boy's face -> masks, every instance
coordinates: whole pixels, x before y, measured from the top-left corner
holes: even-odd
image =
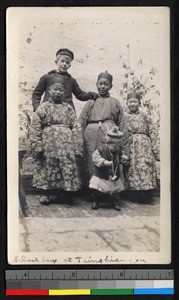
[[[49,93],[51,97],[55,102],[59,102],[60,101],[62,97],[65,92],[65,88],[62,84],[58,83],[54,83],[56,84],[51,85],[49,89]]]
[[[96,84],[98,91],[98,92],[101,97],[105,97],[108,93],[112,86],[108,79],[104,78],[100,78],[97,82]]]
[[[106,142],[106,145],[109,150],[113,153],[117,152],[120,148],[120,143],[108,142],[110,141]]]
[[[66,73],[69,68],[70,68],[71,64],[71,60],[69,56],[65,55],[59,55],[56,60],[57,70],[62,73]]]
[[[139,108],[140,103],[138,99],[134,98],[129,98],[127,101],[127,105],[130,111],[132,112],[136,112]]]

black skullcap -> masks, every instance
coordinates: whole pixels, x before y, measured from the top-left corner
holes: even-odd
[[[140,103],[140,94],[135,92],[131,92],[127,94],[127,100],[131,98],[134,98],[139,100]]]
[[[50,83],[49,87],[54,84],[57,83],[61,84],[62,85],[65,87],[65,80],[62,78],[57,76],[53,78],[52,79],[50,82]]]
[[[73,52],[66,48],[61,48],[63,49],[59,49],[56,54],[56,58],[58,55],[66,55],[70,57],[72,61],[74,59],[74,55]]]
[[[97,79],[98,81],[100,78],[104,78],[108,79],[111,84],[112,84],[113,76],[106,71],[101,73],[100,73]]]

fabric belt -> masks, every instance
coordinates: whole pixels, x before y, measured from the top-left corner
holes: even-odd
[[[43,124],[43,128],[55,125],[55,126],[62,127],[70,128],[70,126],[69,125],[59,124],[53,124],[47,123],[49,124]]]
[[[88,121],[88,124],[101,123],[99,122],[103,123],[107,121],[109,121],[109,119],[105,119],[107,120],[103,120],[93,121]]]

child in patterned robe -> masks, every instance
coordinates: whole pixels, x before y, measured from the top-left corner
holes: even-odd
[[[71,105],[62,101],[62,97],[65,92],[65,87],[62,79],[54,78],[51,82],[49,89],[50,96],[49,100],[41,104],[34,113],[31,125],[30,134],[31,145],[34,157],[34,163],[33,185],[43,191],[43,194],[39,203],[47,205],[49,204],[49,197],[55,193],[57,195],[62,188],[66,193],[65,199],[73,200],[73,193],[81,188],[81,183],[75,157],[82,155],[82,136],[80,126],[76,120],[76,115]]]
[[[130,153],[129,158],[129,163],[127,171],[127,189],[130,190],[135,191],[139,198],[150,199],[151,191],[157,187],[156,162],[160,160],[159,143],[159,138],[155,127],[151,118],[147,115],[139,110],[140,104],[140,98],[139,94],[135,93],[129,93],[127,97],[127,110],[125,113],[127,124],[128,124],[129,140]]]

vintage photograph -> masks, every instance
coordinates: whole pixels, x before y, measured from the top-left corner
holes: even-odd
[[[8,263],[13,264],[168,264],[171,259],[171,209],[170,162],[170,9],[165,7],[13,7],[7,10],[7,143],[8,221]]]

